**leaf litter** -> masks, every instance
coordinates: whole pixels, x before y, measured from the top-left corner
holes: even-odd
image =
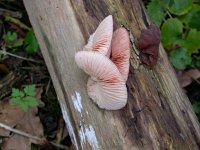
[[[191,69],[189,70],[177,73],[179,81],[180,84],[182,88],[183,88],[191,84],[192,82],[193,81],[198,79],[199,77],[200,79],[200,71],[197,69]]]
[[[6,11],[12,11],[12,13],[4,14],[0,14],[0,65],[0,134],[0,139],[4,141],[0,143],[0,149],[16,149],[25,150],[30,149],[30,146],[34,148],[45,148],[49,150],[49,147],[56,148],[51,145],[65,149],[67,147],[62,147],[61,142],[71,148],[72,144],[69,135],[64,134],[63,131],[66,127],[62,117],[58,101],[50,79],[49,74],[45,65],[42,55],[40,51],[32,29],[23,5],[23,0],[14,1],[7,3],[3,1],[2,4],[6,3],[9,7],[0,6],[0,7]],[[8,102],[12,97],[12,91],[13,87],[21,91],[24,85],[30,85],[33,84],[44,87],[45,92],[42,93],[42,99],[45,104],[45,107],[40,108],[34,108],[30,107],[26,113],[21,110],[19,106],[12,105]],[[16,131],[20,131],[38,137],[39,141],[36,141],[24,137],[16,134]],[[44,135],[49,142],[44,145],[38,145],[41,141],[39,137],[44,137]],[[23,100],[27,100],[25,97],[32,101],[29,95],[23,91],[25,95]],[[10,127],[10,130],[3,130],[4,124]],[[22,17],[16,17],[18,10]],[[41,98],[38,98],[38,103],[40,104]],[[16,9],[11,9],[13,5]],[[52,142],[56,140],[56,144]],[[48,149],[44,146],[49,146]],[[11,131],[13,128],[15,131]],[[33,145],[30,143],[36,143]]]
[[[42,123],[37,115],[38,111],[38,107],[30,108],[29,108],[27,112],[22,111],[18,106],[12,105],[7,102],[9,101],[0,101],[0,122],[5,124],[16,129],[20,130],[35,136],[40,137],[40,138],[44,136]],[[42,145],[41,141],[36,140],[22,136],[18,134],[13,133],[7,130],[0,128],[0,136],[6,137],[3,139],[3,143],[2,148],[5,150],[13,149],[17,150],[21,150],[30,149],[31,145],[31,143],[38,144]],[[36,89],[36,94],[35,98],[38,100],[39,106],[40,107],[44,106],[44,103],[39,99],[41,99],[42,87],[40,87]]]

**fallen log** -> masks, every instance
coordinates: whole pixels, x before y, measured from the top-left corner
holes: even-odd
[[[161,44],[160,44],[158,61],[155,66],[151,67],[142,64],[138,56],[138,52],[134,41],[139,38],[141,30],[146,28],[151,23],[141,0],[118,0],[114,1],[104,0],[99,1],[91,0],[34,0],[23,0],[38,41],[53,82],[66,124],[74,145],[76,149],[150,149],[198,149],[200,142],[200,130],[198,121],[192,109],[190,102],[180,87],[173,70],[168,61],[167,56]],[[130,31],[130,37],[132,40],[131,51],[130,70],[127,83],[128,95],[128,103],[123,109],[116,111],[103,110],[99,108],[90,100],[86,89],[86,85],[88,77],[83,71],[79,69],[75,63],[74,56],[77,51],[81,50],[86,43],[89,35],[93,33],[98,25],[104,18],[111,14],[113,15],[115,28],[123,26]]]

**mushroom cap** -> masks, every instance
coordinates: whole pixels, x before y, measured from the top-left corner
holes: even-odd
[[[111,50],[110,49],[112,37],[113,31],[113,20],[112,15],[109,15],[100,23],[95,32],[91,35],[90,36],[87,45],[86,44],[83,50],[91,50],[100,52],[102,54],[108,56],[106,57],[110,57]]]
[[[123,78],[117,68],[112,62],[110,59],[103,55],[97,52],[93,51],[78,51],[75,56],[75,60],[78,66],[91,76],[91,78],[89,79],[87,84],[88,94],[93,101],[98,104],[99,108],[104,108],[110,110],[115,110],[120,109],[126,105],[127,101],[127,91],[125,83]]]
[[[116,65],[119,70],[119,71],[123,77],[125,81],[127,81],[129,69],[130,50],[130,44],[129,35],[126,29],[124,28],[119,28],[114,32],[112,42],[112,60],[115,65]]]

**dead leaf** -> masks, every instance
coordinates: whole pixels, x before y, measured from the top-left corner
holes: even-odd
[[[197,69],[192,69],[181,73],[181,75],[178,75],[178,77],[181,87],[183,88],[191,84],[193,80],[195,80],[199,78],[200,78],[200,71]]]
[[[9,70],[5,64],[0,64],[0,74],[3,74],[4,75],[9,73]]]
[[[37,108],[30,108],[25,114],[21,121],[17,124],[15,128],[19,130],[24,131],[32,135],[34,135],[38,137],[43,137],[43,127],[38,116],[36,115],[37,113]],[[5,138],[3,142],[3,149],[8,150],[12,150],[10,149],[17,150],[26,150],[30,149],[31,143],[40,144],[42,144],[41,141],[35,140],[30,138],[24,137],[18,134],[14,134],[14,132],[9,138]]]
[[[6,103],[4,108],[0,113],[1,115],[0,122],[5,123],[5,124],[15,128],[22,131],[41,138],[44,136],[43,133],[43,127],[38,116],[37,117],[38,109],[37,107],[31,108],[29,108],[27,112],[24,112],[16,106],[12,105],[8,106],[10,104]],[[5,134],[3,135],[10,135],[10,136],[3,139],[3,144],[2,148],[5,150],[26,150],[30,149],[31,143],[40,144],[42,144],[41,141],[36,140],[25,137],[18,134],[8,132],[10,133],[8,134],[7,132],[9,131],[5,131],[1,132],[0,131],[0,135],[3,133]],[[42,89],[41,87],[36,89],[36,99],[38,99],[40,105],[41,101],[39,98],[41,97]]]
[[[25,35],[25,33],[22,28],[17,25],[13,23],[9,23],[10,25],[10,29],[12,29],[18,33],[23,36]]]
[[[16,126],[16,124],[20,122],[22,119],[24,115],[24,113],[19,107],[12,105],[11,105],[7,102],[1,102],[0,100],[0,122],[9,126],[12,127]],[[0,128],[0,136],[8,136],[10,135],[10,131]]]

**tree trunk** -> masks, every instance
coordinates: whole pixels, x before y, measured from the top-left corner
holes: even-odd
[[[90,34],[92,34],[100,22],[111,13],[114,19],[114,28],[119,27],[122,25],[129,30],[131,39],[138,39],[142,28],[143,30],[150,23],[141,0],[79,0],[23,0],[42,52],[53,82],[66,124],[68,128],[71,138],[76,149],[103,149],[107,150],[116,149],[124,150],[137,149],[197,149],[200,142],[200,130],[198,121],[192,109],[190,102],[180,87],[173,70],[168,61],[167,56],[162,46],[160,46],[158,63],[152,67],[142,65],[138,57],[138,51],[135,47],[134,41],[131,46],[131,63],[128,81],[127,80],[128,98],[128,103],[125,108],[117,111],[111,111],[99,109],[89,98],[87,93],[86,86],[88,76],[76,66],[74,58],[75,53],[83,48]]]

